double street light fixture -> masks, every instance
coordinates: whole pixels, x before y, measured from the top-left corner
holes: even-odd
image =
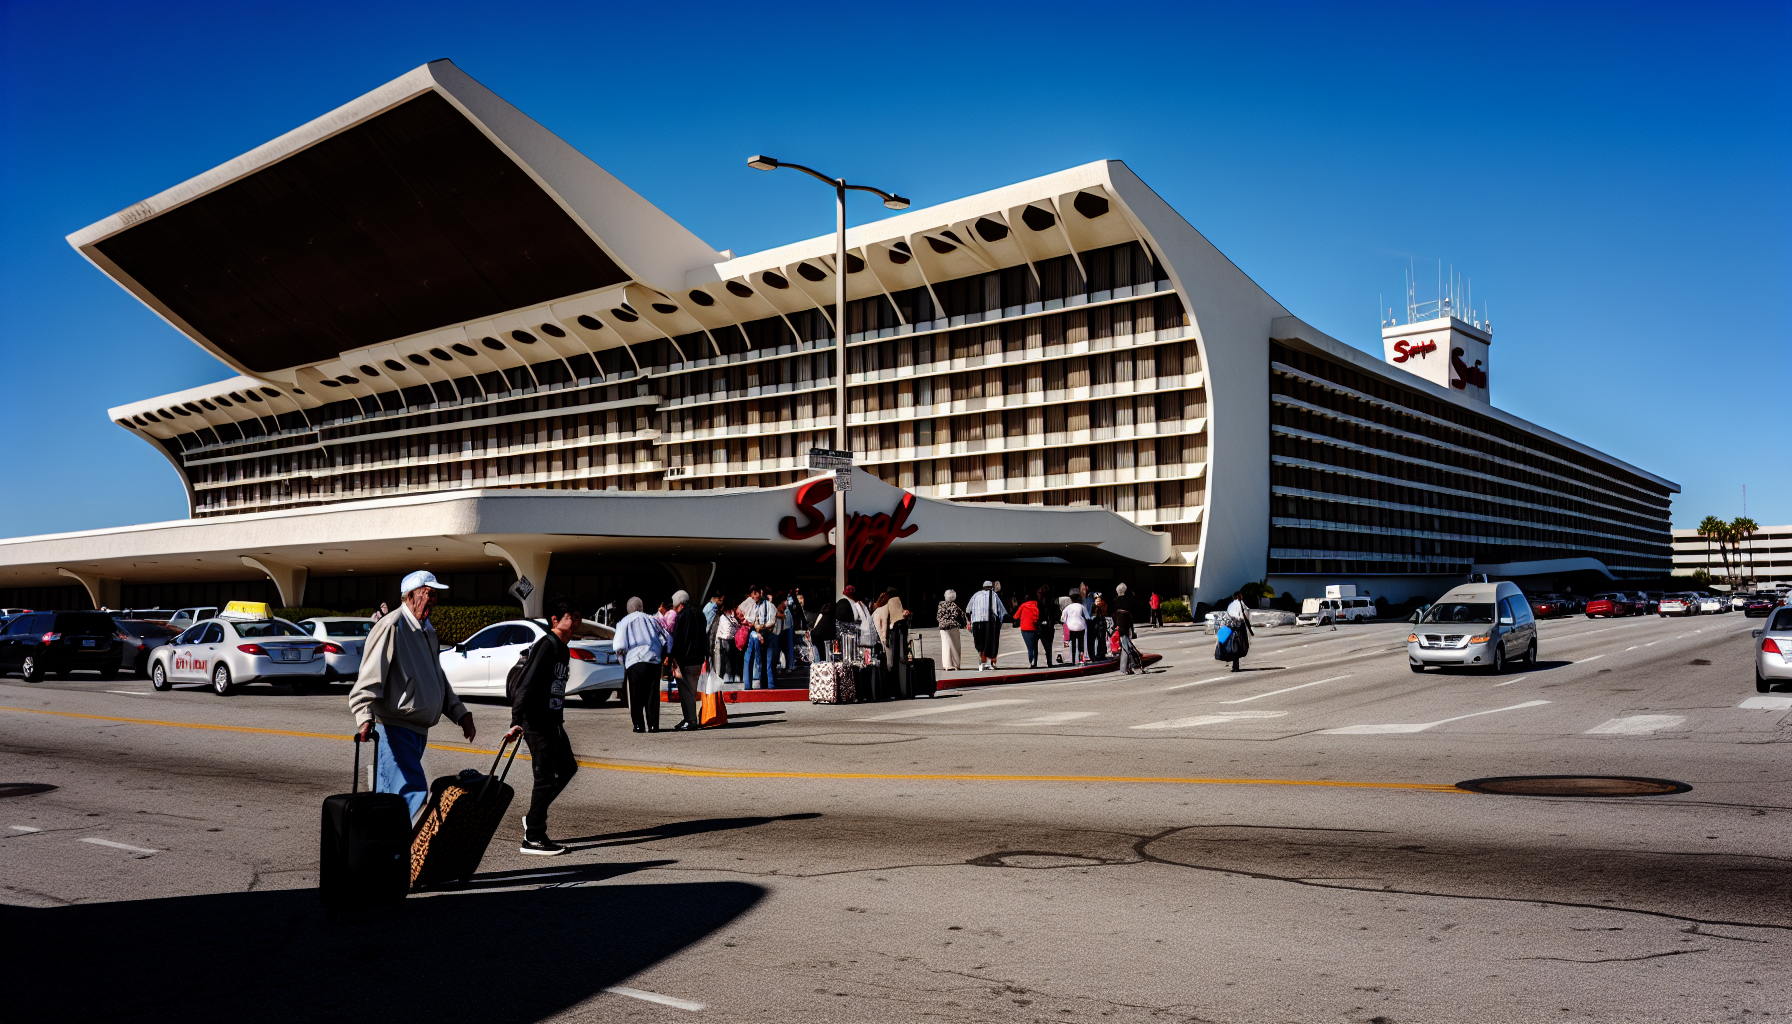
[[[907,198],[869,186],[850,184],[843,178],[833,178],[803,165],[781,161],[765,155],[754,155],[748,159],[748,166],[765,171],[787,168],[803,172],[833,187],[836,193],[835,332],[836,422],[836,450],[844,452],[849,451],[847,425],[846,296],[847,262],[846,225],[846,195],[849,190],[869,192],[881,198],[885,207],[894,210],[907,210],[911,204]],[[846,583],[846,514],[844,489],[837,484],[834,491],[835,521],[836,598],[843,597]]]

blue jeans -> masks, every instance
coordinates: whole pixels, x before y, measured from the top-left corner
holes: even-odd
[[[1037,665],[1037,652],[1040,641],[1039,630],[1021,630],[1021,634],[1026,646],[1029,668]],[[1049,642],[1048,645],[1048,663],[1049,661]]]
[[[422,768],[421,757],[427,741],[427,736],[402,727],[388,727],[382,723],[375,726],[379,737],[375,792],[397,793],[404,798],[414,821],[426,804],[429,792],[429,781]]]
[[[764,641],[760,633],[755,630],[749,636],[745,654],[746,663],[743,673],[746,688],[753,689],[756,676],[760,681],[760,688],[769,689],[774,686],[773,661],[774,649],[772,644]]]

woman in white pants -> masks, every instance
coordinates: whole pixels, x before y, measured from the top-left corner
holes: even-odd
[[[942,650],[940,671],[955,671],[960,669],[960,635],[965,623],[964,613],[956,602],[956,591],[946,590],[937,610],[937,618]]]

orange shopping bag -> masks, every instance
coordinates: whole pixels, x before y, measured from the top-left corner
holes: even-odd
[[[723,682],[721,677],[710,671],[706,665],[697,684],[700,704],[698,722],[700,728],[727,725],[727,716],[723,696]]]

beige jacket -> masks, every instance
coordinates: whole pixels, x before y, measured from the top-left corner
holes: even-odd
[[[357,726],[372,720],[426,734],[443,716],[456,723],[467,711],[442,672],[439,660],[439,644],[431,623],[419,621],[406,605],[377,621],[364,643],[360,672],[348,698]]]
[[[888,632],[891,625],[904,621],[905,609],[899,597],[893,597],[874,612],[872,618],[877,631],[878,637],[881,642],[888,642]]]

